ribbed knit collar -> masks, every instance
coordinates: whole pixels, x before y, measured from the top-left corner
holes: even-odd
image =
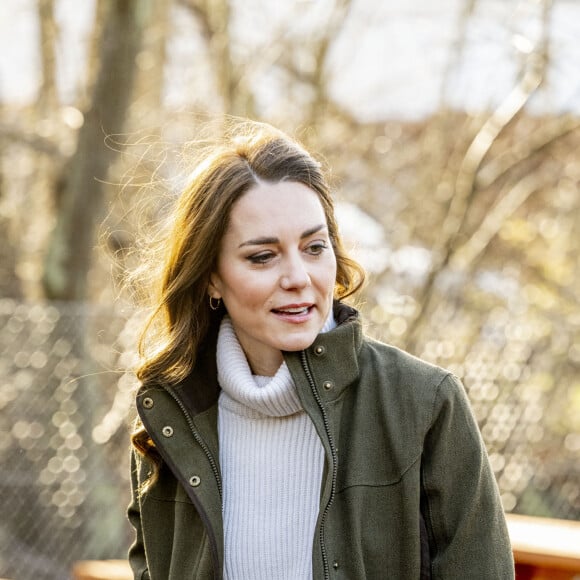
[[[289,416],[303,410],[291,375],[284,361],[273,377],[265,377],[253,375],[245,355],[235,333],[231,320],[228,316],[224,316],[219,329],[216,356],[219,383],[226,397],[221,397],[220,404],[225,406],[234,413],[249,416],[256,416],[263,415],[275,417]],[[326,332],[336,326],[331,312],[321,332]]]

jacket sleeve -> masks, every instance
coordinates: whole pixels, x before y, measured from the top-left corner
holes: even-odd
[[[144,546],[141,521],[140,504],[138,493],[139,483],[139,472],[141,462],[136,453],[133,449],[131,456],[131,492],[132,496],[130,504],[127,511],[128,518],[136,533],[135,539],[129,550],[128,557],[129,561],[135,580],[150,580]]]
[[[424,442],[422,481],[426,502],[424,513],[429,537],[432,578],[436,580],[446,580],[471,578],[501,580],[514,579],[514,562],[508,532],[496,482],[489,463],[485,447],[462,384],[453,375],[447,375],[438,386],[433,409],[431,425]]]

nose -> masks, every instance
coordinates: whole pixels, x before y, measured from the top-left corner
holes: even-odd
[[[306,266],[300,256],[290,256],[287,260],[281,278],[280,283],[281,287],[285,290],[301,289],[310,285],[311,282],[310,275]]]

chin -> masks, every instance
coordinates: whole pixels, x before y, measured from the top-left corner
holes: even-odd
[[[315,340],[318,333],[308,336],[302,337],[291,340],[286,340],[280,347],[281,350],[289,352],[294,352],[304,350],[308,348],[312,345]]]

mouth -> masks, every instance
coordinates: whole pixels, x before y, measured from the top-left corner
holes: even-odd
[[[314,304],[292,304],[273,309],[271,310],[276,314],[286,316],[296,317],[305,316],[314,308]]]

